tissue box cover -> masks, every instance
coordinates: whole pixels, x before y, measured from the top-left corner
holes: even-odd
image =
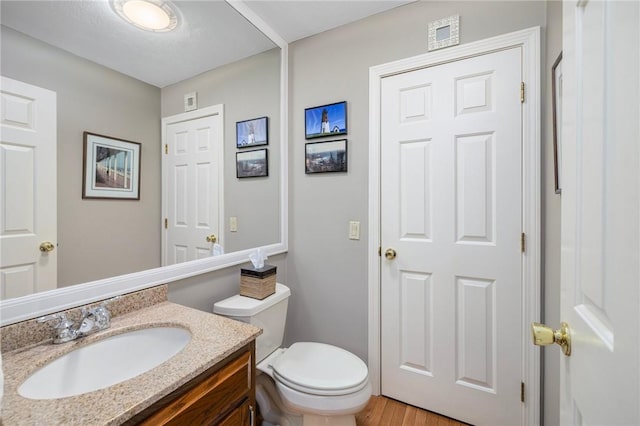
[[[276,266],[268,265],[264,265],[264,268],[241,268],[240,295],[262,300],[275,292],[276,276]]]

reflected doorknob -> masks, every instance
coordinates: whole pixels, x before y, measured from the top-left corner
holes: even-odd
[[[395,259],[397,255],[397,253],[393,248],[389,248],[385,251],[385,255],[386,259],[391,260]]]
[[[551,327],[538,323],[532,323],[531,326],[532,336],[534,345],[544,346],[556,343],[562,347],[564,355],[570,356],[571,352],[571,339],[569,327],[567,323],[563,322],[562,321],[560,329],[554,331]]]
[[[214,234],[212,234],[206,237],[206,241],[210,243],[216,243],[217,241],[217,236]]]
[[[55,248],[54,244],[48,241],[47,241],[40,243],[39,249],[41,252],[46,253],[53,251]]]

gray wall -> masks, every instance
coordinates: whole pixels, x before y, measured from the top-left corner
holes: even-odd
[[[224,103],[225,127],[224,145],[225,183],[225,193],[224,202],[225,222],[224,245],[227,252],[273,243],[280,240],[280,200],[279,195],[280,173],[280,49],[276,48],[269,51],[223,67],[218,68],[162,89],[162,118],[184,112],[184,94],[197,90],[199,108]],[[235,159],[236,153],[241,150],[236,149],[236,122],[266,116],[269,120],[269,144],[254,149],[268,148],[269,177],[236,179]],[[238,220],[238,232],[229,232],[229,216],[236,216]],[[246,148],[241,151],[251,150]]]
[[[460,13],[461,44],[529,27],[546,25],[545,2],[431,2],[421,1],[293,43],[290,47],[290,244],[287,281],[293,292],[288,317],[288,341],[311,340],[337,344],[367,360],[367,325],[368,293],[367,279],[368,173],[368,72],[370,66],[425,53],[427,22]],[[349,149],[349,172],[345,174],[304,175],[304,108],[342,100],[348,101]],[[348,240],[348,220],[361,220],[361,241]]]
[[[561,321],[560,314],[560,272],[561,196],[555,193],[552,124],[552,87],[551,68],[562,49],[562,2],[556,1],[547,2],[546,50],[543,57],[546,61],[543,74],[544,82],[545,107],[543,129],[543,197],[544,261],[543,269],[544,289],[544,310],[542,318],[543,322],[553,327],[558,327]],[[560,384],[559,379],[561,352],[554,347],[543,347],[544,372],[544,424],[549,426],[558,425],[560,420],[559,393]]]
[[[58,132],[57,136],[58,200],[58,283],[63,286],[155,267],[160,265],[160,184],[160,89],[126,76],[31,38],[8,28],[1,27],[1,64],[0,73],[4,76],[55,91],[57,96]],[[140,200],[82,200],[83,136],[84,130],[142,143]]]
[[[561,2],[541,2],[428,2],[422,1],[293,43],[290,47],[290,251],[287,258],[288,268],[287,283],[293,292],[288,316],[287,341],[312,340],[340,345],[367,359],[367,313],[368,123],[368,67],[426,52],[426,26],[428,22],[454,14],[460,14],[461,44],[535,26],[543,27],[542,55],[543,85],[543,189],[545,270],[544,274],[546,321],[553,325],[559,323],[559,240],[560,198],[554,193],[550,98],[550,68],[561,48]],[[345,174],[308,176],[304,174],[304,108],[342,100],[348,101],[349,133],[349,172]],[[558,350],[545,353],[544,420],[546,424],[558,424],[559,372]],[[347,236],[349,220],[361,220],[362,240],[352,242]]]

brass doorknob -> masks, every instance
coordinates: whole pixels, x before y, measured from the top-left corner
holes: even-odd
[[[48,241],[47,241],[40,243],[39,250],[44,253],[45,253],[53,251],[55,248],[54,244]]]
[[[397,255],[397,253],[393,248],[389,248],[385,251],[385,255],[386,259],[391,260],[395,259]]]
[[[216,243],[217,241],[217,236],[214,234],[212,234],[206,237],[206,241],[210,243]]]
[[[532,336],[534,345],[540,346],[544,346],[556,343],[562,347],[564,355],[570,356],[571,352],[571,338],[568,324],[562,321],[560,329],[554,331],[551,327],[538,323],[532,323],[531,326]]]

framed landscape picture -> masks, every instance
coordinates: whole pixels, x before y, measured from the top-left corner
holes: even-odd
[[[322,142],[306,143],[305,148],[305,174],[335,172],[347,172],[347,166],[348,162],[347,153],[347,139]]]
[[[261,149],[257,150],[236,152],[236,164],[237,178],[262,177],[268,176],[268,154],[267,149]]]
[[[134,142],[107,136],[84,132],[83,161],[83,189],[82,198],[87,199],[95,198],[140,200],[140,187],[141,143]]]
[[[268,145],[268,117],[262,117],[243,121],[236,123],[236,144],[237,148],[251,147],[255,146]]]
[[[346,101],[320,106],[305,109],[305,139],[311,139],[321,137],[347,134],[347,108]]]

